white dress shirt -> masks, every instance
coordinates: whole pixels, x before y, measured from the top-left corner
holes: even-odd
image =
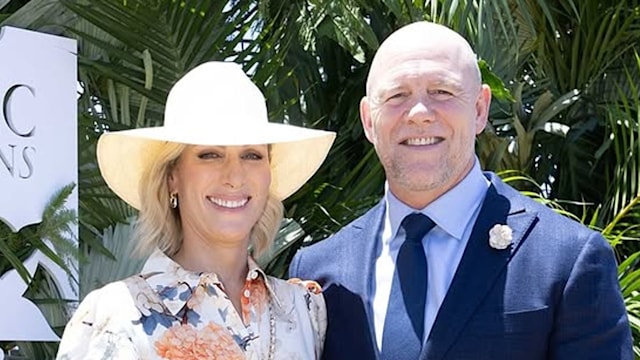
[[[461,182],[423,209],[413,209],[397,199],[385,184],[385,200],[386,206],[381,237],[381,253],[375,261],[375,274],[373,296],[374,323],[377,345],[381,349],[384,325],[395,268],[395,262],[400,247],[405,237],[405,231],[399,226],[405,216],[413,212],[420,212],[430,217],[437,224],[422,240],[428,265],[428,281],[425,316],[424,338],[428,337],[439,309],[447,292],[464,251],[490,183],[483,175],[477,157],[472,169]]]

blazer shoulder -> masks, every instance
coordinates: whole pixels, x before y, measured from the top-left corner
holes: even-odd
[[[540,231],[541,230],[552,238],[562,236],[563,238],[580,239],[585,239],[593,237],[603,237],[599,233],[576,220],[560,213],[553,209],[521,193],[516,189],[505,183],[496,175],[492,173],[485,173],[490,182],[496,189],[497,193],[504,197],[509,201],[511,208],[511,214],[524,213],[535,213],[537,220],[535,227]]]
[[[297,251],[292,260],[289,269],[289,277],[313,278],[317,278],[317,274],[332,273],[343,266],[348,266],[352,261],[354,254],[361,254],[365,253],[370,242],[367,242],[371,235],[372,229],[376,224],[380,224],[384,211],[384,203],[380,202],[360,217],[345,226],[334,234],[311,245],[303,247]]]
[[[354,241],[358,241],[359,236],[362,230],[367,228],[382,218],[384,211],[384,202],[381,201],[361,216],[352,221],[330,236],[311,245],[304,247],[299,250],[304,252],[313,253],[318,252],[325,253],[335,248],[343,248],[346,243],[352,244]]]

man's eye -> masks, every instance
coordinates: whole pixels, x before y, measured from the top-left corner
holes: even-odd
[[[449,91],[444,89],[435,89],[429,92],[434,95],[445,95],[450,96],[454,95]]]
[[[406,92],[397,92],[399,93],[394,93],[390,95],[387,99],[387,101],[392,100],[398,99],[402,99],[408,96],[408,93]]]

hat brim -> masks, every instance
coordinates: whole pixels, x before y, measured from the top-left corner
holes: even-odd
[[[225,129],[224,134],[203,133],[196,131],[174,131],[164,127],[144,128],[105,133],[100,138],[97,145],[97,158],[100,171],[108,186],[122,199],[136,209],[140,209],[139,184],[142,175],[152,157],[150,153],[157,150],[157,146],[165,142],[174,142],[195,145],[232,146],[263,144],[271,144],[270,163],[272,177],[270,190],[273,196],[281,200],[285,199],[296,191],[310,179],[324,161],[335,138],[335,132],[325,131],[275,123],[267,123],[259,129]]]

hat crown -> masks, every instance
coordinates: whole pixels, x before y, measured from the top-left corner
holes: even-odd
[[[164,127],[199,132],[211,133],[225,128],[244,129],[263,126],[268,123],[268,115],[264,98],[260,90],[247,76],[238,64],[227,62],[209,62],[198,66],[190,71],[173,86],[168,96],[165,110]]]

